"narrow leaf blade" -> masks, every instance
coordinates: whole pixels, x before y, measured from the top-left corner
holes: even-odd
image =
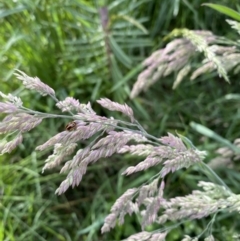
[[[236,11],[232,9],[222,5],[216,4],[206,3],[201,5],[206,6],[207,6],[213,9],[218,11],[219,12],[224,14],[238,21],[240,21],[240,14]]]

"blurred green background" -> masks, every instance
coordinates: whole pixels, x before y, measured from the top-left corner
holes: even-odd
[[[45,112],[59,113],[52,100],[43,97],[31,91],[26,91],[13,75],[15,69],[19,69],[31,76],[37,76],[55,90],[59,100],[71,95],[83,103],[91,102],[94,109],[101,115],[108,115],[94,101],[104,96],[114,101],[129,104],[134,110],[136,118],[150,134],[159,137],[176,130],[190,138],[199,149],[208,151],[208,161],[214,156],[214,151],[223,144],[203,136],[191,128],[189,122],[194,121],[208,127],[231,142],[240,136],[239,91],[239,76],[229,73],[231,84],[227,83],[216,74],[206,74],[191,83],[188,78],[173,92],[174,74],[158,82],[146,92],[131,100],[129,96],[132,87],[142,69],[141,64],[152,52],[167,45],[163,38],[175,28],[188,28],[194,30],[208,30],[217,35],[229,38],[236,42],[239,38],[236,32],[225,22],[226,16],[200,5],[207,1],[195,0],[87,0],[0,0],[0,90],[5,93],[18,94],[23,100],[26,107]],[[113,203],[128,188],[140,185],[158,171],[157,167],[145,172],[126,177],[121,177],[121,172],[128,166],[137,162],[136,158],[116,156],[90,166],[79,187],[67,191],[63,196],[56,196],[54,193],[64,176],[58,174],[59,168],[43,174],[41,170],[49,153],[38,153],[34,151],[35,147],[63,129],[67,120],[46,120],[34,130],[26,134],[23,144],[12,153],[0,156],[0,240],[19,241],[41,240],[62,241],[100,241],[121,240],[141,230],[136,216],[126,218],[124,226],[119,226],[103,236],[100,232],[104,217],[108,214]],[[196,187],[197,181],[207,179],[197,168],[177,172],[166,180],[168,197],[187,194]],[[223,213],[216,222],[214,233],[220,240],[230,240],[235,231],[240,228],[237,215],[229,217]],[[198,221],[186,222],[172,231],[167,240],[179,240],[186,234],[194,236],[200,233],[211,219]],[[235,192],[239,192],[239,165],[235,163],[235,169],[220,167],[216,170],[221,177]],[[240,3],[234,0],[219,0],[210,2],[224,5],[239,11]],[[237,94],[235,99],[225,99],[226,94]],[[149,231],[160,228],[156,226],[149,227]]]

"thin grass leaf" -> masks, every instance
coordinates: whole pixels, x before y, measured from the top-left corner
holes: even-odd
[[[142,64],[140,64],[134,68],[127,74],[122,78],[118,80],[118,82],[114,85],[113,86],[110,91],[110,93],[115,91],[120,88],[120,87],[126,83],[138,73],[144,68]]]
[[[114,54],[119,61],[125,66],[129,68],[130,68],[132,64],[132,60],[127,56],[118,44],[112,36],[110,36],[109,39],[110,44],[111,48],[114,53]]]
[[[191,122],[190,125],[194,130],[204,135],[205,136],[209,137],[219,142],[228,147],[232,150],[237,153],[240,153],[240,149],[236,146],[231,143],[231,142],[224,138],[219,135],[210,129],[205,126],[202,125],[194,122]]]
[[[143,25],[133,18],[129,16],[125,15],[119,15],[121,16],[116,16],[116,18],[121,18],[127,21],[138,28],[139,29],[145,34],[148,34],[148,31],[147,30]]]
[[[21,12],[27,9],[27,7],[23,6],[19,6],[13,9],[7,9],[9,10],[4,9],[0,11],[0,19],[8,16],[14,14]]]
[[[219,12],[224,14],[238,21],[240,21],[240,14],[236,11],[232,9],[222,5],[218,4],[205,3],[201,5],[206,6],[207,6],[213,9],[218,11]]]

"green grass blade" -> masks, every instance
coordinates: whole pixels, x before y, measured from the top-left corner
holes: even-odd
[[[0,12],[0,19],[8,16],[14,14],[21,12],[27,9],[27,7],[21,6],[15,8],[14,9],[2,10]]]
[[[110,45],[113,52],[117,59],[125,66],[129,68],[130,66],[131,68],[132,62],[132,61],[124,52],[112,36],[110,36],[109,39]]]
[[[114,85],[110,91],[110,92],[114,92],[115,91],[120,87],[123,85],[138,73],[143,69],[143,68],[142,64],[140,64],[133,69],[125,76],[121,79],[119,79],[119,81]]]
[[[193,129],[207,137],[211,138],[228,147],[232,150],[237,153],[240,153],[240,149],[231,143],[231,142],[224,138],[219,135],[210,129],[200,124],[193,122],[191,122],[190,125]]]
[[[207,6],[213,9],[218,11],[219,12],[224,14],[238,21],[240,21],[240,14],[236,11],[232,9],[222,5],[216,4],[206,3],[201,5],[206,6]]]
[[[148,31],[143,25],[133,18],[127,15],[123,15],[122,17],[121,15],[116,17],[121,18],[127,21],[138,28],[139,29],[145,34],[148,34]]]

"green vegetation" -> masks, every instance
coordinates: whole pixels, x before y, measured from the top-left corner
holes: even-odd
[[[131,1],[127,0],[68,0],[64,1],[56,0],[18,0],[0,1],[0,92],[19,94],[29,108],[45,112],[57,113],[53,101],[25,90],[13,75],[15,69],[19,69],[31,76],[36,76],[56,90],[59,99],[63,99],[67,96],[75,97],[83,103],[105,97],[120,103],[126,102],[133,108],[136,118],[147,131],[156,137],[160,137],[168,132],[179,133],[188,137],[199,149],[208,151],[207,162],[217,155],[215,151],[221,147],[235,148],[232,144],[240,136],[239,93],[239,72],[234,69],[228,73],[230,84],[218,76],[217,72],[207,73],[190,82],[190,76],[186,76],[180,85],[174,91],[172,88],[177,72],[163,78],[134,99],[130,99],[130,93],[139,73],[144,69],[142,62],[155,51],[165,46],[172,39],[164,38],[175,29],[206,30],[228,39],[226,46],[236,46],[239,52],[239,35],[224,19],[232,17],[221,14],[209,7],[214,8],[225,14],[232,14],[237,18],[236,12],[240,12],[240,6],[237,1],[225,0],[211,1],[237,10],[229,13],[227,9],[221,10],[214,5],[202,6],[203,1],[199,0],[192,1],[146,0]],[[43,122],[37,129],[25,134],[25,141],[13,153],[0,156],[0,241],[58,240],[63,241],[102,241],[121,240],[141,230],[136,216],[127,217],[123,226],[119,226],[102,236],[100,229],[114,201],[126,190],[136,185],[140,185],[158,172],[157,167],[145,172],[126,177],[120,175],[127,166],[136,164],[138,160],[125,156],[115,156],[110,159],[102,160],[89,168],[79,187],[57,197],[54,193],[64,177],[57,172],[46,172],[42,175],[41,170],[49,153],[40,154],[33,149],[63,129],[68,121],[53,119]],[[187,194],[196,189],[198,180],[208,181],[208,177],[199,174],[197,167],[175,173],[166,180],[166,188],[170,197]],[[236,240],[231,237],[240,229],[237,213],[229,214],[219,213],[211,230],[219,240]],[[227,166],[218,164],[215,170],[234,193],[239,193],[240,165],[236,160]],[[170,233],[167,240],[180,240],[185,234],[193,237],[202,232],[209,222],[210,217],[200,221],[184,222]],[[197,67],[203,58],[196,57],[191,65]],[[160,228],[156,225],[147,228],[151,231]],[[108,15],[108,20],[105,26],[104,20]],[[105,115],[114,114],[107,112],[100,114]]]

